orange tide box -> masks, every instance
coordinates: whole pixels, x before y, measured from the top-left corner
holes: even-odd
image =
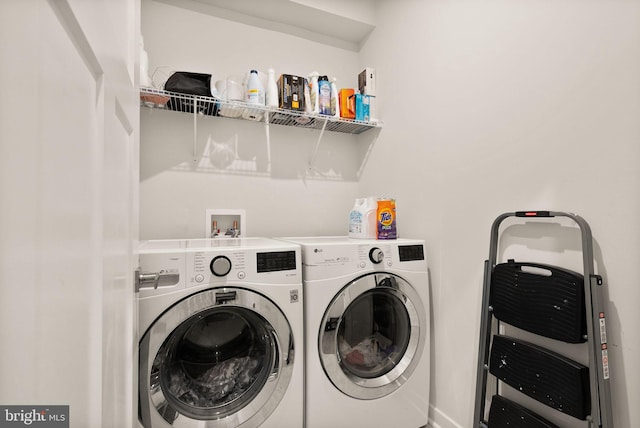
[[[340,116],[344,118],[352,119],[355,118],[355,104],[353,101],[352,95],[355,93],[355,89],[340,89],[339,94]]]
[[[396,209],[396,204],[394,199],[379,199],[377,205],[377,239],[397,239]]]

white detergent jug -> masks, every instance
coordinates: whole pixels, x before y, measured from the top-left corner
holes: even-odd
[[[356,198],[354,206],[349,215],[349,237],[363,239],[375,239],[377,235],[376,219],[377,209],[377,197],[368,197],[366,198]]]

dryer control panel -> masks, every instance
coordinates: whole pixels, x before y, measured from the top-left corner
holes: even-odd
[[[307,280],[324,279],[338,277],[361,271],[379,271],[393,269],[400,271],[409,271],[414,272],[427,271],[427,266],[424,247],[424,241],[411,239],[382,240],[368,239],[355,239],[344,237],[312,237],[308,238],[288,238],[293,242],[302,245],[303,257],[303,269]]]
[[[409,261],[416,261],[425,260],[424,249],[424,245],[398,245],[399,260],[402,262]]]

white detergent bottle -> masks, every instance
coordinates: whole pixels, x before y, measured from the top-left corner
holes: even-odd
[[[378,198],[373,196],[366,198],[364,214],[365,232],[365,238],[373,239],[377,239],[377,220]]]
[[[245,101],[250,104],[265,105],[265,99],[264,101],[265,92],[264,87],[258,75],[257,70],[251,70],[246,89],[246,97]]]
[[[336,83],[336,77],[333,77],[331,81],[331,112],[333,116],[339,118],[340,116],[338,96],[338,91]]]
[[[376,238],[376,224],[377,198],[373,197],[369,197],[367,198],[357,198],[355,201],[354,206],[349,215],[349,237],[363,239]]]
[[[278,89],[275,77],[275,72],[273,68],[269,68],[268,73],[268,77],[266,95],[266,106],[271,107],[277,108],[279,105],[279,98]]]
[[[149,58],[144,46],[144,40],[142,34],[139,41],[140,53],[140,87],[152,87],[152,81],[149,75]]]
[[[313,108],[311,103],[310,92],[310,86],[309,82],[306,78],[305,80],[304,87],[304,101],[305,113],[309,114],[313,113]]]
[[[309,85],[310,99],[311,113],[315,114],[319,114],[319,89],[318,85],[319,73],[314,71],[309,74]]]

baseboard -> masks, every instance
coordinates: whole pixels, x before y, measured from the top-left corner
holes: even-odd
[[[449,417],[438,409],[430,405],[429,417],[429,421],[427,427],[432,428],[464,428]]]

